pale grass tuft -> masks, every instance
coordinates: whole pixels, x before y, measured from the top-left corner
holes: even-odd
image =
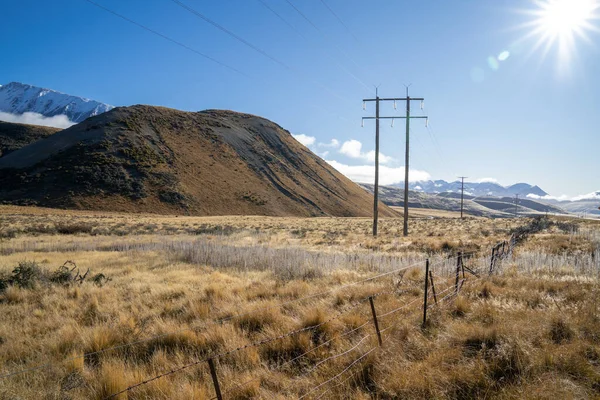
[[[127,369],[123,363],[112,361],[111,362],[103,363],[100,368],[99,375],[97,380],[96,399],[103,399],[111,395],[127,388],[129,384],[128,374]],[[126,400],[129,398],[127,392],[114,397],[115,400]]]

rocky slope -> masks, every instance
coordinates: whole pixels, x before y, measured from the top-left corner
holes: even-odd
[[[260,117],[228,111],[185,112],[161,107],[133,106],[117,108],[17,150],[0,159],[0,202],[16,204],[33,204],[45,206],[133,212],[182,213],[198,215],[355,216],[371,216],[372,196],[338,172],[294,139],[289,132],[274,123]],[[382,204],[381,216],[397,215],[394,211]]]

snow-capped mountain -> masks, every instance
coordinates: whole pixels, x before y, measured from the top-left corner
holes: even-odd
[[[506,197],[511,197],[517,194],[523,197],[533,195],[543,197],[549,195],[537,186],[530,185],[525,183],[519,183],[506,187],[494,182],[464,182],[465,193],[469,195],[478,197],[483,196]],[[434,181],[427,181],[413,182],[409,184],[410,190],[420,191],[428,193],[460,192],[461,188],[461,181],[448,182],[443,180],[436,180]],[[403,183],[396,185],[403,187]]]
[[[78,123],[89,117],[101,114],[114,108],[113,106],[95,101],[62,93],[56,91],[16,82],[12,82],[6,85],[0,86],[0,112],[4,112],[19,115],[25,113],[31,112],[40,114],[46,117],[51,117],[59,115],[66,115],[70,121]]]

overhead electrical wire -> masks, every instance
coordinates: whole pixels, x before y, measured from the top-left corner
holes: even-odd
[[[287,4],[291,6],[295,11],[327,40],[330,40],[327,34],[326,34],[310,19],[290,0],[285,0]],[[358,68],[361,69],[360,65],[346,52],[334,43],[332,42],[333,46]],[[362,84],[366,87],[372,92],[374,93],[372,86],[367,84],[361,80]]]
[[[162,38],[185,49],[194,53],[210,61],[248,78],[252,79],[252,77],[236,68],[226,64],[185,44],[176,40],[157,31],[135,21],[104,6],[99,4],[92,0],[83,0],[109,13],[153,34]]]
[[[357,42],[361,42],[360,41],[357,36],[355,36],[351,30],[349,28],[338,15],[327,3],[325,0],[320,0],[320,1],[327,9],[339,22],[348,32]]]
[[[340,95],[321,83],[306,76],[294,67],[287,64],[281,60],[263,50],[257,46],[251,43],[235,33],[214,21],[198,11],[178,0],[170,0],[175,4],[208,23],[218,29],[242,43],[260,54],[276,63],[285,69],[294,73],[300,77],[309,81],[338,98],[352,103],[353,101],[346,97]]]
[[[336,65],[347,73],[361,85],[367,89],[367,90],[372,91],[372,87],[359,78],[359,77],[342,64],[335,59],[329,52],[322,50],[322,53],[331,59]],[[270,6],[263,0],[256,0],[260,3],[272,13],[289,27],[298,35],[307,42],[311,41],[280,14]],[[300,14],[309,21],[302,13]],[[313,26],[318,30],[319,28],[314,25]],[[299,10],[296,11],[300,12]]]

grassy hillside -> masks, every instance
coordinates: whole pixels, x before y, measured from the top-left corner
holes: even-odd
[[[259,117],[227,111],[184,112],[160,107],[135,106],[115,109],[39,141],[0,159],[0,202],[55,207],[134,212],[177,213],[196,215],[365,216],[371,213],[371,196],[295,140],[290,133],[274,123]],[[380,213],[390,217],[396,213],[382,204]]]
[[[56,128],[5,122],[0,121],[0,157],[6,156],[6,155],[27,145],[39,140],[47,137],[61,130]]]

